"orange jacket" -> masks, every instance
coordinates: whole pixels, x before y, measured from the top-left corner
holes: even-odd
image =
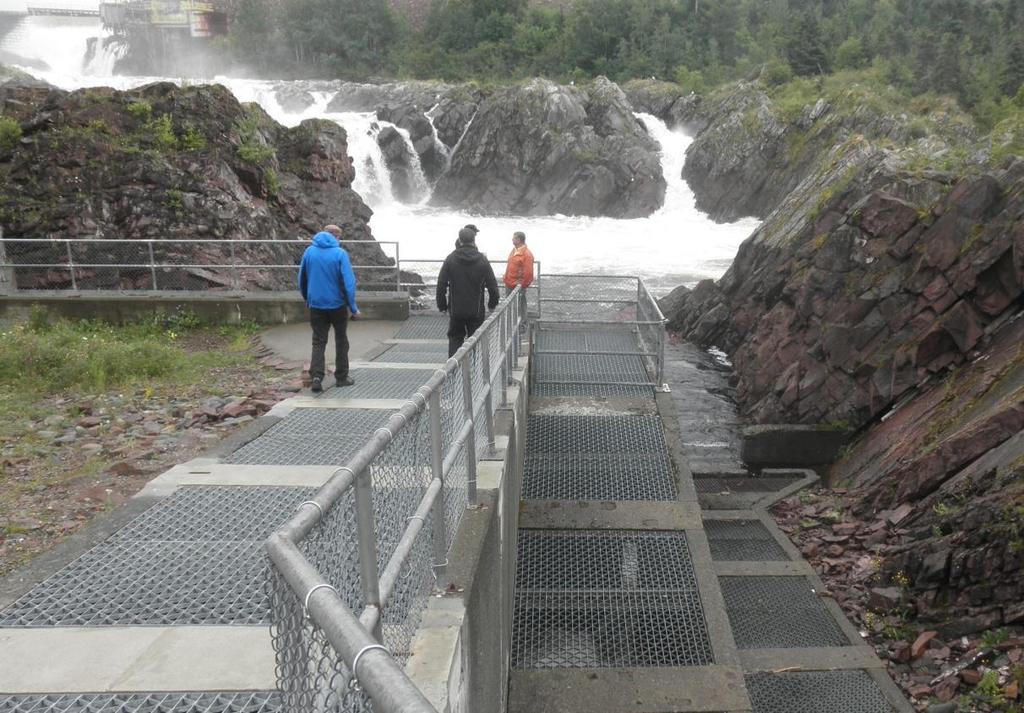
[[[520,284],[524,289],[531,285],[534,279],[534,258],[528,246],[524,245],[513,249],[508,258],[507,265],[503,280],[505,287],[511,289]]]

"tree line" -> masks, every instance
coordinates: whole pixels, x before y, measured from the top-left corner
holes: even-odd
[[[239,0],[227,44],[234,58],[263,74],[368,78],[427,78],[499,82],[540,75],[564,82],[604,75],[617,80],[652,77],[680,83],[683,88],[701,93],[725,82],[757,75],[779,85],[793,78],[872,68],[885,82],[910,94],[933,92],[954,95],[963,107],[982,117],[999,114],[999,106],[1013,101],[1024,84],[1024,3],[1020,0],[574,0],[546,5],[520,0],[430,0],[425,19],[413,26],[385,0]]]

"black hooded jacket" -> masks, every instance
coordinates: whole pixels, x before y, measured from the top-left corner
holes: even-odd
[[[436,296],[437,306],[440,311],[450,310],[450,315],[456,319],[484,318],[483,290],[486,287],[489,296],[487,309],[494,309],[500,301],[496,278],[490,263],[477,249],[474,244],[462,245],[448,255],[439,273]]]

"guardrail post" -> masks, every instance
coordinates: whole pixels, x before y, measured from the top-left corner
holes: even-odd
[[[666,331],[667,320],[663,319],[660,326],[659,337],[657,371],[657,389],[663,389],[665,388],[664,374]]]
[[[395,246],[395,266],[396,276],[395,280],[396,284],[395,287],[397,293],[402,291],[401,276],[400,245],[396,241]]]
[[[153,288],[154,291],[158,290],[158,284],[157,277],[153,244],[152,240],[147,241]]]
[[[4,238],[3,228],[0,225],[0,266],[0,294],[13,294],[16,290],[16,279],[13,265],[8,264],[6,252],[6,242]]]
[[[239,290],[238,271],[235,250],[235,244],[233,240],[229,241],[230,259],[230,264],[232,265],[231,276],[232,289]]]
[[[510,304],[503,312],[499,321],[499,337],[501,364],[500,368],[501,374],[501,406],[507,406],[507,390],[510,375],[508,355],[511,345],[508,338],[509,331],[508,318],[513,312]]]
[[[444,498],[445,492],[443,466],[443,439],[441,421],[440,386],[429,396],[429,424],[431,448],[431,457],[432,477],[442,482],[441,492],[435,501],[432,512],[433,542],[433,570],[435,574],[435,578],[444,574],[447,564],[447,539]]]
[[[71,243],[71,240],[65,240],[67,254],[68,264],[71,280],[73,290],[77,291],[77,281],[76,281]]]
[[[463,397],[465,413],[470,423],[468,438],[465,445],[467,464],[467,502],[470,506],[476,504],[477,461],[475,423],[473,409],[473,398],[470,371],[469,356],[473,351],[465,352],[461,364],[460,363],[463,388]]]
[[[484,416],[488,448],[493,452],[495,445],[495,436],[493,414],[493,394],[490,389],[491,381],[490,354],[490,331],[494,329],[493,321],[487,328],[486,332],[477,343],[475,350],[481,352],[483,381],[485,386],[485,393]]]
[[[366,464],[355,476],[355,497],[361,581],[362,592],[365,605],[375,606],[380,612],[381,608],[379,584],[374,512],[370,466]],[[375,639],[381,641],[382,630],[381,626],[382,616],[380,615],[372,633]]]

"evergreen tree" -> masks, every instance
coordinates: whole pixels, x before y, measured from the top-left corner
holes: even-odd
[[[793,22],[791,34],[787,37],[785,54],[789,64],[797,76],[806,76],[827,73],[830,67],[828,56],[820,25],[816,17],[807,11],[798,15]]]

